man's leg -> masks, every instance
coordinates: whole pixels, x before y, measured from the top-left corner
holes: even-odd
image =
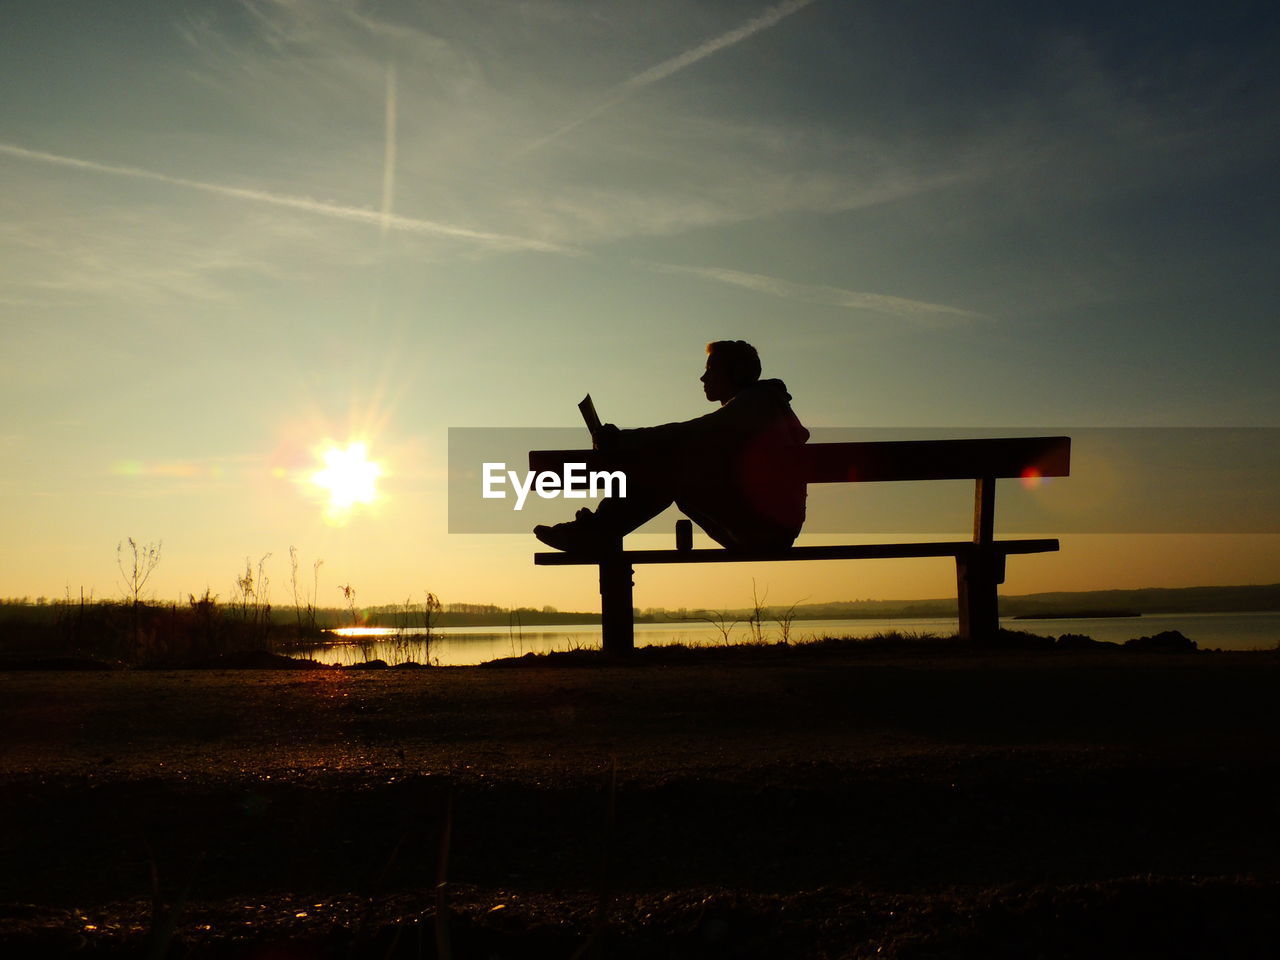
[[[765,518],[732,490],[693,487],[682,491],[676,500],[677,507],[695,522],[716,542],[731,550],[782,550],[790,547],[799,531],[783,528]]]
[[[674,502],[674,491],[662,482],[662,478],[628,472],[627,497],[608,497],[601,500],[593,511],[587,508],[580,509],[574,520],[552,526],[540,525],[534,528],[534,535],[545,544],[569,552],[592,552],[614,543],[662,512]]]
[[[574,521],[548,526],[535,526],[534,533],[544,544],[569,552],[593,552],[614,543],[660,513],[673,503],[718,543],[729,549],[750,550],[782,550],[790,546],[799,532],[762,516],[733,485],[700,468],[706,464],[687,462],[672,470],[645,469],[642,465],[627,470],[627,497],[608,497],[600,501],[595,510],[581,509]]]
[[[596,527],[603,535],[619,538],[635,530],[667,509],[675,500],[673,492],[651,484],[629,483],[627,497],[609,497],[602,499],[596,507],[593,516]]]

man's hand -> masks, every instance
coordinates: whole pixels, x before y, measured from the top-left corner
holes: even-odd
[[[613,452],[617,450],[620,436],[620,430],[615,424],[607,423],[601,425],[593,439],[593,449],[603,452]]]

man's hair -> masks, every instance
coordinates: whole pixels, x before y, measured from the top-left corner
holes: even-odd
[[[734,382],[743,385],[748,385],[758,380],[761,373],[761,363],[756,349],[745,341],[719,341],[708,343],[706,349],[708,354],[717,358],[717,362],[722,365]]]

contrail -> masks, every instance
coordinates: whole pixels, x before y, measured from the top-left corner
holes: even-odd
[[[392,62],[387,66],[386,84],[385,127],[386,131],[385,142],[381,213],[382,217],[381,236],[385,238],[390,225],[391,210],[393,201],[396,160],[397,88],[396,65]]]
[[[897,317],[926,326],[947,326],[960,322],[988,319],[985,315],[955,307],[910,299],[827,286],[800,284],[770,276],[720,268],[685,266],[648,261],[635,261],[637,265],[657,272],[690,276],[705,280],[744,288],[790,300],[854,309],[860,309]]]
[[[663,79],[721,50],[738,43],[761,31],[771,27],[783,19],[811,4],[814,0],[786,0],[781,4],[769,9],[741,26],[686,52],[669,59],[636,75],[624,82],[623,87],[629,90],[638,89]]]
[[[613,89],[599,102],[581,115],[567,122],[547,135],[518,150],[520,154],[536,149],[594,118],[639,90],[664,79],[720,51],[736,44],[774,25],[811,4],[815,0],[786,0],[734,29],[685,52],[668,59],[631,77]]]
[[[141,168],[115,165],[29,149],[0,142],[0,155],[85,171],[151,181],[272,206],[414,234],[448,238],[506,250],[526,250],[589,258],[594,256],[582,248],[516,236],[479,231],[428,220],[391,214],[389,178],[385,173],[382,210],[374,210],[326,203],[310,198],[235,187],[177,177]],[[939,304],[825,286],[800,284],[774,277],[723,268],[685,266],[637,259],[636,265],[656,272],[684,275],[797,301],[873,311],[929,325],[944,325],[959,322],[987,319],[983,314]],[[394,144],[388,150],[393,165]]]
[[[394,215],[389,212],[327,203],[312,198],[223,185],[177,177],[141,168],[115,165],[33,150],[10,144],[0,143],[0,153],[32,161],[77,169],[162,183],[227,197],[349,221],[363,223],[408,233],[454,239],[506,250],[526,250],[578,256],[582,251],[572,247],[535,239],[469,229],[435,221]]]

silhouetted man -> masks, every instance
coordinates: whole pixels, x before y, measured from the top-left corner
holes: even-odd
[[[602,499],[595,512],[582,508],[573,521],[534,528],[535,535],[548,546],[572,552],[594,552],[615,542],[674,503],[716,541],[729,549],[785,549],[794,541],[804,523],[806,488],[798,463],[799,448],[810,436],[791,409],[789,396],[781,379],[760,380],[761,364],[755,348],[743,341],[717,341],[707,345],[706,369],[701,378],[707,400],[720,402],[720,409],[696,419],[645,428],[622,430],[607,423],[597,432],[596,449],[619,455],[627,474],[627,496]]]

